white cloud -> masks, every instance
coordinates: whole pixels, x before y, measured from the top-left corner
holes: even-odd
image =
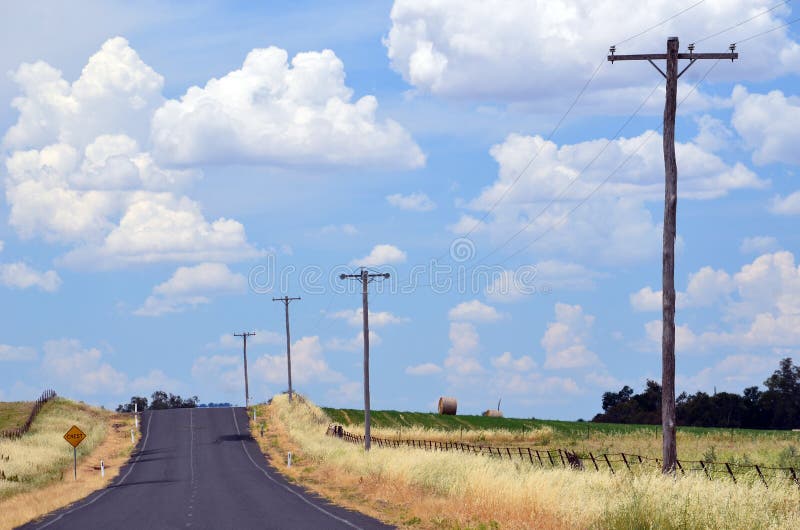
[[[707,266],[694,273],[690,274],[686,292],[676,292],[676,305],[679,310],[690,307],[710,307],[731,293],[735,288],[732,278],[724,270],[716,270]],[[635,311],[657,311],[662,309],[662,291],[654,291],[651,287],[647,286],[630,295],[630,302]]]
[[[509,352],[505,352],[501,355],[491,359],[491,365],[498,369],[513,370],[519,372],[524,372],[529,371],[537,367],[536,362],[531,357],[526,355],[516,358]]]
[[[326,347],[331,350],[354,352],[362,351],[364,346],[364,335],[362,330],[357,335],[350,339],[344,339],[336,337],[328,340],[325,344]],[[382,337],[372,330],[369,331],[370,345],[375,346],[382,344]]]
[[[660,135],[648,130],[635,138],[621,138],[611,142],[601,139],[559,146],[538,136],[509,135],[503,143],[493,146],[490,152],[499,165],[498,179],[467,204],[472,211],[492,213],[474,232],[488,235],[491,243],[505,245],[504,253],[518,253],[526,249],[538,255],[551,254],[615,264],[641,260],[658,255],[662,234],[645,203],[663,200],[663,160]],[[697,199],[710,199],[720,197],[735,189],[763,188],[769,184],[741,164],[729,165],[716,155],[690,143],[679,143],[676,147],[682,182],[680,196]],[[449,229],[474,228],[473,216],[468,216]],[[584,278],[582,283],[591,285],[590,278]],[[558,266],[550,268],[558,275]],[[538,154],[531,163],[534,152]]]
[[[748,254],[751,253],[763,253],[772,252],[778,250],[779,244],[776,238],[771,236],[754,236],[744,238],[739,248],[740,252]]]
[[[320,229],[320,234],[323,235],[339,234],[340,233],[346,235],[354,235],[358,234],[358,230],[354,225],[350,224],[335,225],[331,224],[332,225],[327,225]]]
[[[431,211],[435,209],[437,205],[424,193],[418,192],[407,195],[397,194],[388,195],[386,198],[391,205],[403,210],[423,212]]]
[[[212,222],[205,220],[197,203],[178,193],[201,175],[198,171],[160,168],[142,146],[149,144],[149,127],[153,111],[162,103],[161,90],[164,80],[144,63],[123,38],[109,39],[93,57],[72,85],[63,79],[60,72],[44,63],[22,64],[13,76],[23,95],[13,101],[20,114],[17,123],[8,130],[3,143],[10,153],[6,158],[6,199],[10,208],[9,223],[22,238],[41,237],[49,242],[72,245],[73,249],[59,262],[78,267],[105,268],[163,261],[237,261],[263,254],[247,243],[243,226],[234,220],[222,218]]]
[[[37,357],[37,353],[36,349],[29,347],[12,346],[10,345],[0,344],[0,361],[34,361]]]
[[[578,368],[600,364],[600,360],[595,353],[588,349],[585,343],[588,339],[590,330],[594,322],[594,317],[590,315],[585,315],[581,306],[556,303],[555,308],[556,322],[549,322],[541,343],[546,352],[544,368],[551,369]]]
[[[770,211],[775,214],[782,215],[800,215],[800,191],[796,191],[784,197],[777,195],[773,198],[772,203],[770,207]]]
[[[765,380],[778,364],[779,356],[762,356],[746,354],[730,355],[690,376],[680,374],[676,375],[676,384],[680,389],[689,393],[694,393],[698,391],[703,391],[710,393],[714,390],[740,392],[746,386],[750,386],[754,380]]]
[[[192,377],[198,384],[217,389],[228,395],[237,394],[244,388],[243,373],[243,360],[241,355],[213,355],[211,356],[202,356],[195,359],[192,365],[191,372]]]
[[[778,162],[796,165],[800,163],[800,156],[796,148],[799,136],[796,124],[800,121],[800,98],[794,96],[786,97],[782,91],[775,90],[765,94],[752,94],[744,87],[738,86],[733,90],[734,111],[731,121],[738,134],[742,137],[747,147],[753,150],[752,160],[759,165]]]
[[[405,370],[405,373],[409,375],[419,376],[423,376],[436,374],[442,372],[442,368],[436,364],[432,363],[423,363],[421,364],[412,366],[408,366]]]
[[[484,371],[477,357],[478,352],[480,347],[479,336],[473,324],[461,322],[451,322],[449,332],[449,337],[451,344],[448,354],[444,362],[444,367],[448,369],[448,374],[463,375],[472,375],[480,373]]]
[[[409,318],[399,317],[389,312],[384,311],[380,312],[369,311],[369,322],[371,327],[381,327],[393,324],[401,324],[409,322]],[[348,325],[359,327],[363,325],[363,308],[337,311],[326,315],[329,319],[340,319],[346,321]]]
[[[226,265],[218,263],[204,263],[191,267],[179,267],[169,280],[154,287],[152,293],[146,300],[143,306],[134,312],[141,316],[158,316],[168,313],[181,312],[191,307],[212,302],[210,296],[225,294],[238,294],[246,291],[247,281],[245,277],[240,274],[231,272]]]
[[[720,330],[720,324],[707,331],[695,332],[686,324],[677,324],[676,329],[676,350],[680,353],[699,353],[721,347],[743,349],[763,348],[775,352],[800,345],[800,267],[795,264],[794,254],[783,251],[760,256],[732,276],[717,270],[709,291],[701,290],[713,298],[724,292],[723,302],[720,306],[726,330]],[[645,325],[646,334],[653,346],[661,343],[661,321],[652,321]],[[727,280],[720,282],[715,281],[726,276]]]
[[[485,304],[476,299],[468,302],[463,302],[452,308],[448,314],[448,318],[453,321],[491,322],[494,322],[501,319],[502,315],[493,307]]]
[[[292,344],[292,371],[293,383],[302,384],[313,382],[340,382],[345,379],[341,374],[330,367],[325,359],[323,349],[317,336],[302,337]],[[287,366],[285,353],[275,355],[264,355],[256,358],[251,371],[254,378],[267,382],[280,385],[287,385]]]
[[[84,348],[78,340],[63,339],[47,341],[43,347],[42,372],[45,384],[54,388],[63,388],[68,391],[85,395],[95,395],[99,394],[122,395],[126,392],[128,380],[125,374],[117,370],[103,360],[101,351],[96,348]]]
[[[672,18],[676,10],[675,4],[669,1],[641,2],[629,0],[609,4],[590,0],[556,0],[545,2],[534,0],[489,0],[480,2],[395,0],[391,13],[392,25],[385,42],[392,67],[417,89],[448,97],[516,100],[551,98],[564,93],[574,94],[593,71],[608,46],[668,19],[665,24],[629,43],[618,46],[618,53],[636,53],[641,50],[664,50],[664,35],[706,36],[738,23],[745,13],[752,15],[774,7],[770,0],[730,0],[722,10],[714,3],[702,3],[684,15]],[[765,79],[796,70],[800,53],[788,30],[781,29],[748,43],[735,68],[714,73],[721,78]],[[725,51],[729,42],[778,26],[792,12],[788,6],[783,6],[750,21],[745,27],[710,39],[701,45],[702,51]],[[641,68],[604,65],[596,82],[598,90],[617,91],[642,85]],[[521,72],[537,72],[526,76]]]
[[[58,290],[62,282],[57,272],[52,270],[44,272],[37,271],[23,262],[17,262],[15,263],[0,263],[0,284],[11,288],[24,289],[34,287],[46,292],[54,292]]]
[[[369,267],[402,263],[406,261],[407,257],[406,253],[395,246],[388,244],[379,244],[374,246],[370,254],[362,258],[353,260],[350,265]]]
[[[254,49],[247,55],[241,68],[218,79],[210,79],[203,88],[193,86],[178,100],[170,100],[154,113],[152,129],[152,138],[156,152],[161,159],[180,164],[213,163],[246,163],[280,165],[360,166],[414,168],[424,165],[425,157],[406,131],[392,119],[380,122],[376,119],[377,99],[367,95],[352,103],[352,90],[344,84],[344,65],[332,51],[298,53],[289,64],[286,50],[275,47],[265,49]]]
[[[11,77],[24,93],[13,100],[12,104],[20,113],[19,121],[6,132],[3,142],[6,147],[18,149],[61,142],[83,148],[99,135],[116,133],[122,126],[134,133],[137,138],[147,139],[151,113],[162,101],[163,78],[142,61],[124,38],[116,37],[106,41],[98,52],[91,57],[76,81],[71,84],[64,80],[60,71],[41,61],[31,64],[23,63]]]

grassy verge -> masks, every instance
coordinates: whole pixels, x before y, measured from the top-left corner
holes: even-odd
[[[13,429],[21,427],[25,422],[33,407],[33,402],[0,402],[0,431]]]
[[[289,405],[284,395],[275,398],[269,408],[268,433],[263,445],[282,458],[274,461],[285,471],[285,451],[293,449],[301,464],[289,475],[341,504],[353,506],[405,528],[746,528],[800,528],[800,492],[794,487],[765,489],[761,484],[735,484],[696,477],[666,478],[659,473],[645,472],[629,474],[586,473],[563,469],[541,469],[517,462],[503,461],[459,453],[438,453],[412,449],[375,449],[367,454],[359,447],[323,435],[330,418],[310,403]],[[381,501],[390,505],[390,510],[380,510]],[[323,485],[314,483],[324,476]]]
[[[68,505],[105,486],[114,478],[131,453],[130,431],[133,422],[131,418],[60,398],[56,398],[44,406],[28,434],[17,440],[0,440],[0,468],[6,478],[0,481],[0,529],[16,527],[61,507]],[[73,479],[73,461],[72,448],[63,438],[63,434],[73,425],[78,425],[88,436],[78,447],[78,481]],[[99,464],[103,458],[106,468],[105,478],[100,477]]]
[[[582,454],[592,453],[597,454],[622,452],[660,458],[661,450],[661,427],[652,425],[632,425],[484,417],[480,416],[442,416],[437,414],[390,411],[372,411],[373,435],[388,438],[411,438],[444,441],[482,442],[509,445],[566,448]],[[724,461],[743,464],[755,463],[767,466],[800,468],[800,432],[679,427],[677,435],[679,458],[685,460]],[[363,411],[351,409],[336,409],[324,408],[324,412],[335,422],[343,424],[352,432],[363,432]]]

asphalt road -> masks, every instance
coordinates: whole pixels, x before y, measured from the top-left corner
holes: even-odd
[[[267,461],[250,435],[246,411],[242,408],[215,408],[211,409],[180,409],[144,412],[142,420],[143,431],[139,450],[110,486],[71,506],[53,513],[38,521],[21,527],[25,529],[238,529],[382,529],[391,528],[367,516],[332,505],[283,479]]]

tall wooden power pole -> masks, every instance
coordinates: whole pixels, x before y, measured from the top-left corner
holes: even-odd
[[[244,332],[240,334],[234,333],[234,336],[238,336],[243,338],[243,351],[244,373],[245,384],[246,400],[246,407],[249,407],[249,392],[248,375],[247,350],[247,336],[254,336],[256,332]]]
[[[662,472],[667,473],[674,473],[677,460],[675,398],[675,302],[674,273],[674,248],[676,232],[677,184],[677,166],[675,152],[675,122],[677,103],[677,83],[680,76],[699,59],[738,59],[734,43],[729,47],[730,53],[694,53],[694,43],[688,47],[690,53],[679,53],[679,37],[670,37],[667,41],[667,54],[655,54],[616,55],[614,45],[610,49],[608,60],[612,62],[624,60],[647,60],[666,78],[666,99],[663,122],[663,148],[665,168],[665,199],[663,233],[662,303],[663,309],[662,334],[662,424],[663,436],[662,451],[663,461]],[[666,60],[666,73],[653,62],[655,60]],[[679,72],[678,66],[680,59],[687,59],[691,62]]]
[[[369,451],[371,446],[370,421],[370,399],[369,376],[369,337],[368,284],[377,279],[387,279],[390,277],[389,273],[369,273],[366,268],[361,268],[360,274],[340,274],[340,280],[355,279],[361,282],[362,286],[363,337],[364,345],[364,359],[363,363],[364,379],[365,424],[365,434],[364,438],[365,450]]]
[[[288,385],[289,401],[292,402],[293,397],[292,382],[291,359],[291,345],[290,336],[289,313],[289,305],[291,301],[301,300],[300,296],[291,298],[287,296],[280,298],[273,298],[272,301],[280,301],[284,303],[285,307],[285,322],[286,332],[287,354]]]

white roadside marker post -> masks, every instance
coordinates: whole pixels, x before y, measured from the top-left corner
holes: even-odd
[[[103,477],[105,476],[104,465],[104,461],[101,459],[100,465],[101,477]]]
[[[134,405],[134,414],[135,424],[135,428],[138,429],[138,402],[135,402]]]
[[[292,453],[290,452],[288,452],[287,459],[287,467],[291,467],[292,459]]]
[[[131,442],[133,445],[134,441],[134,431],[135,430],[131,429]]]

